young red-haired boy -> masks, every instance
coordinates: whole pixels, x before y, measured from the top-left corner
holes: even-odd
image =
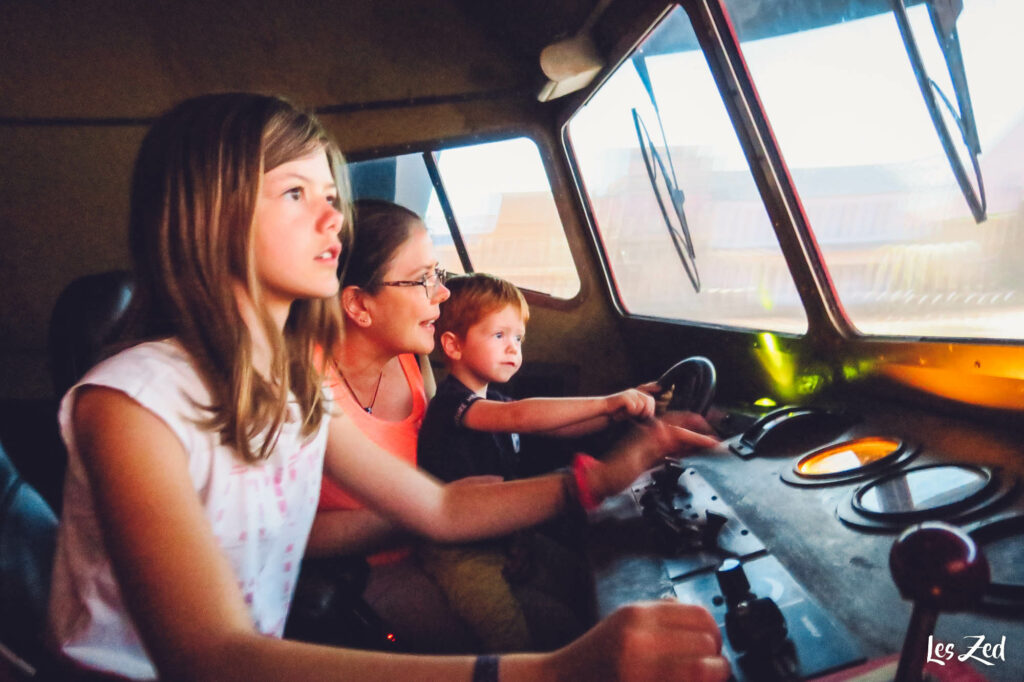
[[[522,294],[513,284],[491,275],[477,273],[451,278],[446,284],[452,295],[443,305],[435,329],[449,372],[429,404],[419,436],[417,465],[447,482],[475,476],[519,477],[520,433],[568,437],[582,436],[607,427],[611,422],[628,418],[649,418],[655,414],[655,399],[647,393],[633,388],[607,396],[510,400],[491,385],[506,382],[522,367],[522,344],[530,311]],[[540,533],[522,533],[508,538],[463,545],[424,545],[419,553],[425,569],[434,577],[457,613],[471,626],[487,651],[514,651],[556,648],[581,633],[587,625],[564,597],[575,579],[570,567],[579,565],[579,558]],[[576,491],[584,507],[594,506],[601,494],[580,488]],[[524,553],[533,557],[524,579],[521,559]],[[588,458],[577,455],[573,468],[586,467]]]

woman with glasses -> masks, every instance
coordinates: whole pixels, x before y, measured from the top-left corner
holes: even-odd
[[[448,298],[444,271],[439,268],[426,227],[414,212],[391,202],[370,199],[355,202],[355,238],[342,278],[340,298],[344,314],[344,339],[329,368],[329,380],[334,393],[335,405],[361,432],[391,455],[415,465],[418,434],[428,399],[416,355],[426,356],[434,347],[434,322],[439,315],[439,304]],[[382,550],[366,558],[370,566],[364,600],[396,631],[398,647],[426,652],[454,652],[474,650],[476,644],[468,630],[450,608],[434,582],[416,565],[409,547],[401,546],[401,534],[345,491],[339,483],[326,474],[322,482],[319,510],[307,555],[332,555],[339,547],[345,552]],[[302,586],[331,583],[338,562],[313,560],[304,564]]]

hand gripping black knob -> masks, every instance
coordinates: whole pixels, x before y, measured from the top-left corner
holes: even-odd
[[[782,612],[771,598],[759,598],[750,591],[750,585],[740,562],[735,559],[725,559],[715,574],[728,606],[725,616],[726,634],[733,649],[738,652],[746,652],[762,656],[771,655],[779,651],[787,641],[788,629]]]
[[[943,522],[931,521],[908,528],[895,541],[890,552],[890,569],[893,579],[903,598],[914,602],[911,618],[895,678],[896,682],[920,682],[929,639],[933,632],[939,612],[961,610],[970,606],[983,594],[990,580],[989,565],[984,555],[970,536],[961,529]]]

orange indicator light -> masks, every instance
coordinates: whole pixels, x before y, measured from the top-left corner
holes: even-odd
[[[879,437],[866,437],[833,445],[810,454],[799,461],[796,466],[796,473],[806,476],[821,476],[855,471],[899,452],[904,443],[898,439]]]

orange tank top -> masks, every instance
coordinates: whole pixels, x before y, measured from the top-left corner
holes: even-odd
[[[405,419],[395,422],[382,420],[367,413],[341,383],[340,378],[333,367],[328,371],[327,382],[334,395],[335,407],[340,408],[369,439],[392,455],[416,465],[417,440],[427,403],[423,379],[416,356],[410,353],[397,356],[413,398],[412,410]],[[319,509],[327,511],[361,509],[366,506],[350,495],[325,472],[321,486]],[[408,555],[411,550],[403,548],[377,554],[369,557],[370,563],[375,565],[396,561]]]

